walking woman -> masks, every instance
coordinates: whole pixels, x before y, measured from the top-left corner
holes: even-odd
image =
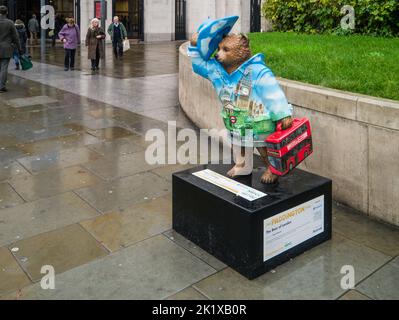
[[[99,65],[100,59],[104,57],[104,49],[103,42],[106,36],[104,31],[99,26],[100,21],[95,17],[91,22],[86,37],[86,45],[88,48],[88,57],[91,61],[91,70],[94,71],[99,69]]]
[[[65,55],[65,71],[74,70],[75,58],[76,50],[80,42],[80,32],[79,28],[75,23],[74,18],[68,18],[66,23],[59,33],[60,40],[64,43]]]
[[[27,50],[27,32],[24,23],[19,19],[18,18],[15,22],[15,26],[18,34],[19,35],[19,39],[22,51],[21,54],[26,54]],[[16,70],[20,70],[20,54],[15,46],[14,50],[13,57],[15,64]]]

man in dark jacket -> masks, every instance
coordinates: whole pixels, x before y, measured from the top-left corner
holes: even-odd
[[[111,37],[113,48],[115,58],[122,58],[123,54],[123,41],[128,39],[127,38],[127,31],[124,25],[119,21],[119,17],[115,16],[113,20],[113,23],[111,23],[108,29],[108,33]]]
[[[13,54],[14,46],[17,48],[19,55],[23,52],[20,43],[18,34],[13,22],[7,18],[8,9],[4,6],[0,6],[0,92],[7,92],[6,86],[8,69],[9,62]]]

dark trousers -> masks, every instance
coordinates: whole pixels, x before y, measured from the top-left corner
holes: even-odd
[[[123,40],[121,39],[117,40],[114,40],[113,43],[113,49],[115,57],[118,58],[118,56],[121,57],[123,56]]]
[[[7,79],[9,62],[10,62],[10,58],[1,58],[0,61],[0,90],[6,88]]]
[[[99,67],[100,57],[100,52],[99,47],[97,44],[96,53],[96,59],[91,59],[91,62],[92,68],[97,68]]]
[[[66,69],[73,68],[74,68],[75,61],[75,57],[76,49],[65,49],[65,62],[64,64]]]

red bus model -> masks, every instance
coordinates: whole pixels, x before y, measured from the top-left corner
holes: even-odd
[[[281,130],[281,124],[278,125],[277,131],[272,134],[266,139],[268,158],[271,165],[270,168],[273,174],[284,176],[297,166],[313,152],[312,137],[310,123],[306,117],[302,119],[294,119],[292,127],[286,130]]]

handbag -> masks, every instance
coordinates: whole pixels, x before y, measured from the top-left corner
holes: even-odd
[[[20,61],[22,69],[23,70],[28,70],[32,68],[33,66],[31,59],[25,54],[24,54],[20,56]]]
[[[129,50],[130,48],[130,44],[129,40],[124,40],[123,43],[123,52],[125,52]]]

